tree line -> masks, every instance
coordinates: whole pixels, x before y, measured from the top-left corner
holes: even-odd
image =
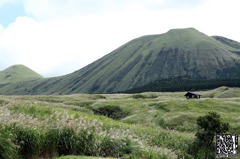
[[[214,89],[222,86],[233,87],[240,87],[240,80],[238,79],[224,79],[204,80],[193,80],[189,78],[181,77],[176,77],[178,78],[174,78],[159,80],[155,81],[143,86],[123,91],[123,93],[132,93],[151,92],[167,92],[186,91],[194,91],[205,90]]]

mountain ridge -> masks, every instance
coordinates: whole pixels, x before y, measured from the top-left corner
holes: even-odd
[[[236,78],[240,78],[239,68],[240,70],[240,58],[238,53],[240,49],[234,47],[228,43],[218,38],[211,37],[204,34],[193,28],[189,28],[185,29],[173,29],[168,31],[167,33],[155,35],[148,35],[137,38],[130,41],[90,64],[70,74],[59,77],[35,80],[31,82],[23,82],[20,87],[22,94],[64,94],[87,93],[110,93],[124,91],[129,89],[136,88],[157,80],[172,78],[182,76],[187,76],[194,80],[207,80],[211,79]],[[8,90],[13,86],[8,85],[0,88],[0,93]],[[15,92],[8,91],[9,94],[14,93]],[[19,87],[17,83],[14,88]],[[233,44],[238,46],[238,42]]]

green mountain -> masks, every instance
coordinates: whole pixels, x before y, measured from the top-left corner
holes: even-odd
[[[14,65],[0,72],[0,84],[15,83],[24,81],[28,81],[30,80],[43,78],[42,76],[25,66],[23,65]]]
[[[179,77],[187,77],[193,80],[229,79],[233,79],[240,78],[240,60],[238,42],[232,42],[229,39],[212,37],[206,35],[193,28],[188,28],[186,29],[175,29],[171,30],[166,33],[158,35],[150,35],[141,37],[133,40],[123,45],[105,56],[83,68],[70,74],[64,76],[46,79],[35,80],[31,82],[24,82],[19,84],[0,86],[0,94],[63,94],[86,93],[110,93],[117,92],[139,87],[150,83],[157,80]]]
[[[213,36],[213,38],[214,38],[222,43],[237,49],[240,49],[240,43],[236,41],[223,37],[219,36]]]

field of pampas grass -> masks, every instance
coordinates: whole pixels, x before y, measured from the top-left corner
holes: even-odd
[[[172,93],[145,93],[133,95],[125,94],[102,94],[100,95],[80,94],[64,96],[0,96],[0,158],[7,159],[17,158],[21,159],[40,158],[56,158],[62,156],[61,159],[66,159],[83,158],[83,156],[91,156],[97,158],[131,158],[160,159],[181,158],[192,157],[188,152],[190,143],[194,142],[196,129],[196,118],[212,110],[217,110],[226,122],[229,122],[231,127],[230,133],[240,133],[239,115],[240,109],[240,97],[229,97],[230,95],[225,94],[226,98],[208,98],[207,94],[216,93],[217,89],[200,93],[205,94],[207,98],[203,98],[199,100],[188,100],[184,99],[184,92]],[[155,122],[158,117],[159,123]],[[236,92],[237,88],[232,91]]]

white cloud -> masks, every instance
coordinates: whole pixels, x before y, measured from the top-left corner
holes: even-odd
[[[20,63],[24,64],[43,75],[51,76],[51,74],[60,75],[68,73],[77,70],[116,48],[127,41],[124,37],[124,30],[128,28],[127,26],[122,29],[118,28],[121,23],[113,16],[106,17],[92,16],[78,16],[70,18],[53,21],[38,22],[31,18],[25,17],[18,17],[16,21],[3,31],[0,37],[0,48],[6,50],[1,53],[6,55],[4,59],[0,58],[0,62],[5,61],[11,61],[11,64]],[[127,40],[131,38],[126,34]]]

